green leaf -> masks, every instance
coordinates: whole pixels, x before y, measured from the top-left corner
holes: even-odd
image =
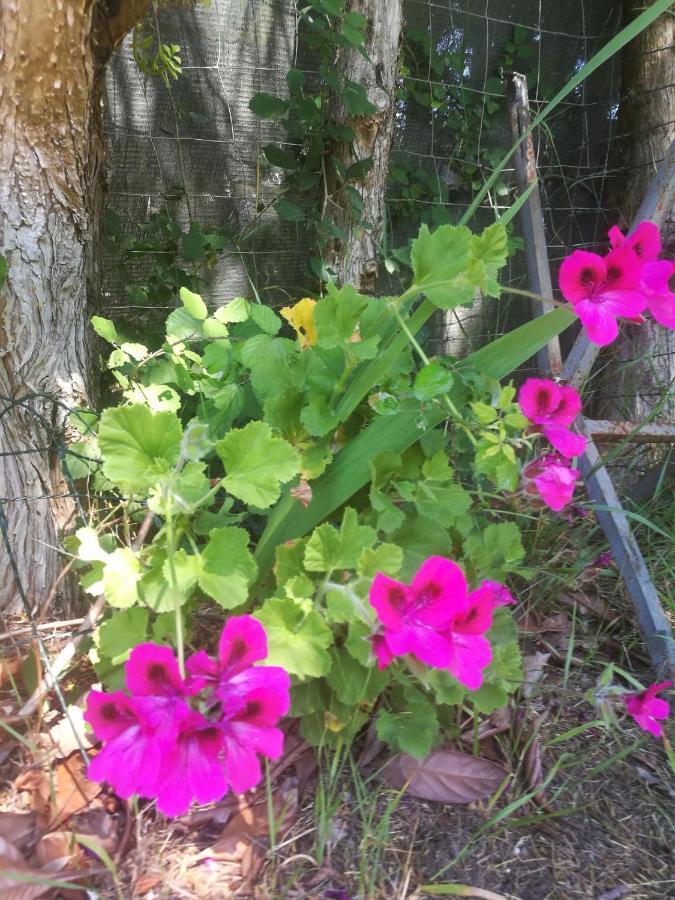
[[[427,298],[433,305],[445,309],[450,309],[459,304],[473,301],[477,285],[475,279],[470,276],[470,251],[472,235],[468,228],[443,224],[430,233],[428,225],[422,224],[418,237],[412,242],[411,255],[414,285],[426,294]]]
[[[244,298],[239,297],[231,300],[224,305],[216,310],[213,315],[217,320],[225,324],[245,322],[249,317],[249,306],[248,301]]]
[[[522,656],[517,641],[493,647],[493,659],[486,673],[487,677],[493,677],[499,680],[501,686],[509,692],[515,691],[523,682]]]
[[[262,118],[278,120],[282,118],[288,110],[288,102],[281,98],[269,94],[269,93],[262,92],[254,95],[249,103],[249,109],[256,115]]]
[[[491,406],[485,403],[478,401],[469,403],[473,413],[478,422],[482,424],[491,424],[497,419],[497,411]]]
[[[507,256],[507,234],[504,224],[497,222],[483,230],[482,235],[472,236],[471,249],[475,258],[481,261],[485,267],[486,279],[486,286],[485,291],[489,296],[497,298],[500,296],[500,287],[496,279],[498,271],[506,264]]]
[[[419,482],[415,496],[415,506],[420,516],[424,516],[437,522],[444,527],[449,527],[455,523],[458,518],[465,516],[472,504],[472,496],[459,485],[454,483],[443,484]]]
[[[317,302],[314,308],[314,321],[316,326],[319,346],[327,348],[342,346],[348,343],[356,331],[358,321],[368,302],[367,298],[361,295],[350,285],[346,285],[338,289],[330,282],[327,287],[327,296]]]
[[[245,529],[234,527],[225,527],[212,530],[209,535],[209,540],[201,555],[201,568],[198,578],[199,586],[223,608],[230,609],[240,606],[248,600],[248,587],[257,577],[257,566],[248,547],[250,537]]]
[[[464,548],[465,554],[469,559],[476,573],[477,578],[489,578],[495,580],[502,580],[506,574],[517,569],[523,560],[525,553],[518,526],[512,522],[488,525],[481,533],[470,535],[465,541]]]
[[[302,423],[309,434],[313,436],[321,437],[336,429],[340,423],[340,420],[330,408],[325,397],[317,394],[311,397],[308,405],[302,410],[300,418]]]
[[[109,479],[131,493],[145,491],[155,483],[160,475],[166,473],[177,461],[181,447],[182,432],[179,420],[173,412],[162,412],[154,413],[145,405],[135,404],[129,406],[105,409],[101,416],[98,435],[99,448],[103,458],[103,473]]]
[[[404,550],[403,577],[407,579],[412,576],[419,566],[431,555],[450,556],[452,548],[451,542],[447,532],[440,528],[438,522],[427,517],[419,516],[407,520],[401,528],[392,535],[392,540]]]
[[[389,673],[374,667],[367,668],[358,663],[348,652],[343,649],[334,648],[331,652],[331,668],[327,677],[327,681],[337,699],[347,706],[356,706],[362,703],[371,703],[375,701],[385,687],[389,680]]]
[[[467,689],[454,678],[450,673],[445,670],[435,669],[430,669],[427,679],[429,684],[435,693],[438,703],[449,705],[456,705],[460,704],[467,693]]]
[[[282,438],[275,437],[267,424],[259,421],[249,422],[244,428],[231,430],[224,438],[216,443],[216,451],[223,462],[226,474],[224,485],[227,491],[247,504],[262,509],[269,507],[280,496],[280,485],[292,479],[299,471],[299,456],[296,450]]]
[[[415,396],[422,401],[427,401],[446,394],[452,387],[454,381],[452,373],[439,362],[434,361],[420,369],[417,374],[415,379],[413,391]]]
[[[270,598],[254,615],[265,628],[268,645],[267,665],[275,665],[283,667],[291,674],[303,679],[324,676],[330,671],[331,659],[326,649],[333,643],[332,632],[317,612],[311,608],[309,600],[307,604],[287,598]]]
[[[127,608],[137,603],[139,599],[137,586],[141,576],[141,569],[139,561],[132,550],[128,548],[118,548],[109,555],[103,566],[102,583],[102,591],[108,604],[118,608]]]
[[[0,289],[2,289],[6,281],[9,269],[8,263],[6,257],[2,254],[0,254]]]
[[[292,171],[299,167],[298,161],[294,155],[271,143],[263,148],[264,155],[271,164],[280,168]]]
[[[354,116],[369,115],[377,111],[377,108],[369,100],[365,89],[361,84],[351,81],[347,81],[340,91],[340,97],[350,115]]]
[[[207,317],[208,313],[206,305],[200,295],[192,292],[185,287],[181,287],[179,292],[180,298],[186,310],[195,318],[199,320],[203,320]]]
[[[111,320],[98,316],[93,316],[91,322],[95,332],[102,338],[109,343],[119,343],[119,337],[114,324]]]
[[[292,541],[279,545],[276,549],[276,556],[275,560],[274,573],[278,586],[283,586],[286,582],[295,577],[304,574],[304,568],[303,563],[305,547],[307,542],[305,538],[301,540]]]
[[[374,656],[370,639],[373,631],[372,626],[360,620],[356,619],[349,622],[347,639],[344,644],[345,648],[353,658],[368,668],[373,665]]]
[[[320,525],[314,532],[307,543],[304,558],[305,568],[309,571],[330,572],[336,569],[355,569],[360,555],[364,547],[373,546],[377,536],[375,530],[367,526],[359,525],[357,512],[352,508],[347,508],[344,512],[340,530],[329,524]]]
[[[431,703],[421,700],[410,704],[406,710],[398,712],[381,711],[376,720],[376,730],[378,737],[394,749],[408,754],[413,757],[419,759],[424,758],[431,750],[436,740],[438,731],[438,722],[435,710]]]
[[[268,335],[274,335],[280,330],[282,323],[280,318],[270,307],[258,303],[249,305],[249,314],[252,321],[264,332]]]
[[[508,693],[500,684],[484,681],[479,689],[469,694],[468,698],[479,712],[486,715],[505,705],[508,699]]]
[[[304,85],[305,79],[305,74],[300,70],[293,68],[286,71],[286,81],[292,94],[300,91]]]
[[[119,665],[125,662],[133,648],[147,639],[149,616],[148,610],[141,608],[132,608],[115,613],[108,619],[100,625],[97,631],[97,643],[99,652],[110,659],[113,665]]]
[[[282,220],[293,222],[304,222],[305,214],[302,208],[297,204],[284,198],[280,198],[275,201],[274,206],[277,213]]]
[[[370,579],[380,572],[394,578],[399,574],[403,561],[403,550],[395,544],[383,543],[373,549],[365,548],[360,555],[357,562],[357,573],[362,577]]]

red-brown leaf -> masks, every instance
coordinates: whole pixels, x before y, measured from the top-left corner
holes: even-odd
[[[417,760],[405,754],[398,754],[389,761],[379,775],[389,785],[396,788],[406,787],[407,793],[418,798],[445,803],[465,804],[491,796],[503,781],[506,773],[502,767],[488,760],[452,750],[436,750],[422,760]]]

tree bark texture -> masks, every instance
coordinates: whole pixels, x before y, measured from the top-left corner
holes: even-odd
[[[619,160],[628,170],[627,182],[619,200],[624,224],[630,223],[650,185],[659,163],[666,155],[675,135],[675,20],[671,14],[664,14],[627,47],[622,67],[623,100],[619,120]],[[643,326],[625,326],[616,346],[616,369],[619,375],[618,386],[615,372],[610,382],[612,400],[606,405],[613,417],[638,421],[651,414],[656,404],[667,394],[671,397],[661,408],[656,419],[672,421],[675,414],[673,383],[675,376],[675,334],[649,319]],[[664,250],[671,258],[675,249],[675,210],[671,210],[670,215],[662,229]],[[628,0],[626,7],[627,18],[633,19],[646,5]]]
[[[367,39],[365,44],[366,58],[355,50],[343,50],[337,62],[341,74],[365,87],[369,101],[377,108],[371,115],[351,117],[340,103],[336,104],[336,120],[354,129],[355,137],[352,144],[341,146],[342,160],[346,168],[358,160],[372,158],[372,165],[358,186],[364,206],[362,216],[366,228],[351,219],[349,198],[341,191],[336,195],[333,216],[335,223],[346,231],[346,240],[334,242],[330,248],[328,261],[336,271],[339,283],[351,283],[362,293],[374,293],[377,282],[379,259],[386,213],[385,203],[390,152],[395,122],[395,94],[398,53],[402,20],[402,0],[349,0],[346,11],[360,13],[368,20]]]
[[[0,299],[0,491],[9,542],[29,604],[35,606],[47,597],[62,564],[57,550],[60,531],[72,512],[63,481],[53,438],[62,432],[68,409],[90,404],[95,388],[90,298],[95,294],[97,226],[103,193],[103,143],[100,116],[102,71],[113,45],[142,13],[148,0],[48,0],[4,0],[0,6],[0,251],[6,256],[10,271]],[[3,543],[0,571],[0,611],[12,611],[20,607],[20,598]]]

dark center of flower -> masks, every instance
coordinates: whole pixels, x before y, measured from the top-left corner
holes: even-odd
[[[441,587],[433,582],[427,582],[417,593],[415,606],[418,608],[424,607],[436,600],[441,592]]]
[[[633,245],[634,252],[635,252],[638,257],[642,256],[644,249],[641,243],[637,242],[637,243]]]
[[[595,284],[595,271],[590,267],[586,267],[581,270],[579,277],[581,283],[583,287],[590,290]]]
[[[258,701],[249,701],[246,705],[245,712],[245,716],[252,717],[258,714],[261,710],[261,703]]]
[[[616,282],[620,280],[622,274],[621,269],[617,266],[613,265],[608,267],[606,280],[608,284]]]
[[[389,594],[389,602],[397,609],[403,609],[406,601],[405,591],[400,586],[390,587]]]
[[[536,404],[537,414],[541,415],[547,412],[551,404],[551,392],[543,388],[537,392],[536,399]]]
[[[169,681],[165,667],[158,663],[153,663],[148,667],[147,674],[148,679],[157,685],[164,685]]]
[[[231,646],[230,655],[231,661],[241,660],[246,654],[248,648],[246,642],[240,637],[234,640]]]
[[[119,717],[119,711],[116,705],[112,702],[109,702],[102,705],[100,709],[100,713],[103,718],[109,721],[116,721]]]

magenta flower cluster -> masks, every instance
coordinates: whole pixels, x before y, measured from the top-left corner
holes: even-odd
[[[654,319],[666,328],[675,329],[675,295],[670,289],[669,282],[675,271],[675,265],[670,260],[658,260],[661,250],[661,242],[658,226],[646,220],[627,238],[616,226],[609,230],[609,236],[612,249],[605,257],[583,250],[577,250],[564,260],[559,271],[559,286],[564,297],[571,303],[584,326],[590,341],[601,346],[611,344],[618,335],[618,317],[636,323],[644,322],[643,313],[648,310]]]
[[[492,660],[492,650],[486,634],[492,626],[493,612],[496,607],[517,602],[505,586],[495,581],[483,581],[477,590],[469,592],[463,572],[455,562],[435,555],[424,562],[408,585],[380,573],[373,580],[369,598],[383,628],[370,638],[379,668],[386,668],[395,657],[410,656],[430,667],[447,670],[463,685],[470,690],[477,690],[483,682],[483,672]]]
[[[108,782],[123,799],[136,795],[157,800],[158,809],[170,817],[185,813],[193,800],[205,804],[221,799],[229,789],[240,794],[254,787],[262,778],[259,755],[274,759],[282,755],[284,734],[276,725],[289,709],[290,677],[279,667],[253,665],[267,657],[267,642],[263,626],[250,616],[230,617],[222,632],[216,659],[201,651],[186,659],[187,678],[180,675],[178,661],[170,648],[146,642],[134,648],[125,666],[127,692],[89,692],[85,717],[97,739],[105,744],[89,764],[88,775],[92,780]]]
[[[583,453],[586,446],[586,438],[572,431],[570,427],[581,410],[582,404],[575,387],[560,385],[549,379],[529,378],[520,388],[518,399],[522,413],[531,423],[530,432],[539,433],[550,442],[555,452],[548,452],[529,463],[523,470],[523,490],[528,495],[534,496],[555,511],[560,511],[571,501],[580,473],[576,468],[572,468],[568,460]]]

